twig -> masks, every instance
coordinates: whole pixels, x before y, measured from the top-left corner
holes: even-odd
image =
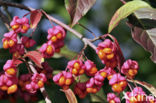
[[[65,28],[65,29],[69,31],[79,38],[86,44],[93,48],[95,50],[96,50],[96,46],[89,41],[90,40],[84,37],[83,36],[83,35],[73,29],[67,25],[53,17],[49,15],[44,12],[43,12],[46,16],[48,18],[59,25],[60,25]]]
[[[11,29],[9,25],[8,17],[1,12],[1,9],[0,11],[0,15],[1,19],[4,23],[7,29],[10,31]]]
[[[78,59],[80,59],[80,61],[83,57],[84,56],[85,58],[85,53],[84,52],[87,47],[86,43],[78,55]]]
[[[83,28],[90,32],[96,39],[96,35],[89,29],[83,25],[79,23],[76,23],[79,25]]]
[[[45,99],[45,102],[48,103],[52,103],[52,102],[49,97],[46,91],[45,87],[41,87],[43,88],[40,88],[40,90]],[[37,71],[34,67],[33,65],[29,65],[31,69],[31,70],[33,73],[37,73]],[[30,62],[29,60],[28,64],[31,63],[32,64],[31,60]]]
[[[31,8],[30,8],[22,4],[14,3],[12,3],[0,0],[0,5],[7,6],[17,7],[21,9],[24,9],[30,11],[33,9]]]
[[[7,8],[7,6],[2,6],[3,10],[5,11],[9,21],[10,23],[12,19],[9,12]]]
[[[90,40],[92,42],[94,42],[98,40],[104,40],[104,35],[100,36]]]
[[[45,16],[51,20],[59,25],[60,25],[67,30],[71,32],[76,36],[79,38],[85,43],[91,47],[95,50],[96,50],[96,46],[95,45],[91,43],[89,39],[83,37],[83,35],[73,29],[67,25],[53,17],[49,15],[44,12],[42,13],[46,15]],[[24,9],[29,11],[36,10],[34,9],[21,4],[13,3],[2,1],[0,1],[0,5],[10,6],[15,7],[22,9]]]
[[[9,25],[8,17],[5,15],[0,11],[0,16],[2,20],[10,32],[11,29]],[[46,103],[52,103],[51,100],[50,100],[48,95],[44,87],[43,87],[41,88],[40,89],[40,90],[43,95],[45,99]],[[35,66],[29,65],[30,68],[33,73],[37,73],[36,69],[33,67]],[[21,38],[17,37],[18,41],[18,43],[21,43],[20,39]],[[31,60],[30,62],[29,60],[28,64],[31,63],[32,64]],[[1,5],[1,0],[0,3]]]

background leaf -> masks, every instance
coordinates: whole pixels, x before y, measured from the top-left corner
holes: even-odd
[[[137,10],[141,8],[150,7],[150,5],[143,1],[139,0],[136,0],[128,2],[117,10],[113,16],[109,24],[108,30],[108,34],[109,33],[117,26],[120,21],[128,16]]]
[[[41,100],[39,101],[37,102],[39,103],[46,103],[45,100]]]
[[[75,95],[71,89],[66,89],[68,90],[60,90],[64,92],[67,98],[68,102],[69,103],[78,103]]]
[[[65,0],[65,6],[70,16],[71,20],[71,26],[74,26],[81,18],[83,16],[89,11],[91,7],[95,4],[96,0]]]
[[[107,103],[106,95],[105,94],[103,88],[101,88],[100,91],[99,91],[95,94],[90,94],[91,98],[92,103],[93,102],[100,103]]]
[[[142,9],[137,11],[137,12],[134,13],[136,18],[136,20],[133,19],[135,19],[134,17],[130,17],[129,19],[131,24],[128,25],[130,26],[133,39],[138,43],[146,50],[152,53],[151,59],[156,63],[156,34],[155,36],[156,32],[156,10],[151,8],[145,8],[147,9]]]
[[[57,58],[66,57],[68,59],[73,59],[73,56],[74,58],[77,54],[78,53],[71,51],[67,46],[63,46],[65,47],[61,48],[61,52],[59,53],[55,53],[53,57],[53,58]]]
[[[6,50],[2,48],[1,50],[0,48],[0,60],[6,61],[6,60],[11,58],[12,57],[10,53],[9,54],[9,50]]]

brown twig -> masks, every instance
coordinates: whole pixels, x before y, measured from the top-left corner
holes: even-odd
[[[0,0],[0,5],[6,6],[17,7],[21,9],[24,9],[30,11],[33,9],[31,8],[30,8],[22,4],[14,3],[12,3]]]
[[[84,36],[70,27],[62,22],[51,16],[46,13],[42,10],[43,13],[46,17],[59,25],[60,25],[67,30],[71,32],[76,36],[79,38],[85,43],[91,47],[95,50],[96,50],[96,46],[92,43],[91,43],[89,39],[85,38],[84,37]],[[36,10],[34,9],[21,4],[14,3],[2,1],[0,1],[0,5],[10,6],[20,8],[20,9],[24,9],[29,11]]]
[[[70,27],[62,22],[53,17],[49,15],[44,12],[43,12],[46,16],[48,18],[59,25],[60,25],[64,28],[72,33],[79,38],[86,44],[93,48],[95,50],[96,50],[96,46],[92,43],[91,43],[89,39],[86,38],[81,34]]]
[[[10,23],[12,19],[9,12],[7,8],[7,6],[2,6],[3,9],[6,13],[7,18],[8,16],[8,20]]]
[[[83,28],[90,32],[96,39],[96,36],[90,29],[86,27],[82,24],[80,23],[76,23],[79,25]]]
[[[9,25],[8,17],[2,13],[1,9],[0,11],[0,15],[1,19],[4,23],[7,29],[10,30],[11,30],[10,26]]]
[[[95,38],[90,40],[92,42],[94,42],[98,40],[104,40],[104,35],[100,36],[99,36]]]

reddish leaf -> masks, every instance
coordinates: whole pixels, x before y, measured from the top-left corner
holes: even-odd
[[[109,34],[106,34],[102,36],[104,37],[104,38],[108,36],[109,37],[113,40],[117,48],[117,56],[118,68],[120,69],[125,60],[125,59],[122,52],[119,44],[116,38],[113,36]]]
[[[34,28],[33,29],[37,27],[38,24],[41,19],[42,15],[42,12],[39,10],[33,10],[35,11],[31,11],[30,19],[31,25],[32,27],[30,28]]]
[[[110,35],[109,35],[114,41],[116,45],[117,49],[117,56],[118,66],[120,69],[123,63],[124,63],[125,59],[122,52],[119,44],[117,40],[114,36]]]
[[[14,60],[13,64],[17,66],[22,63],[24,63],[20,60],[16,60],[18,59]]]
[[[138,43],[146,50],[152,53],[151,59],[154,60],[152,61],[156,63],[156,34],[155,36],[156,32],[156,24],[155,26],[156,18],[156,11],[155,9],[147,8],[146,9],[142,9],[137,11],[137,12],[134,13],[137,19],[139,19],[141,20],[138,20],[138,24],[142,25],[140,26],[135,26],[135,24],[127,24],[130,26],[133,39]],[[144,14],[145,12],[146,16]],[[135,22],[136,24],[136,21]]]
[[[148,90],[156,97],[156,88],[150,84],[148,84],[148,83],[136,80],[132,81],[133,80],[128,80],[128,81],[137,83],[138,84],[144,87]]]
[[[27,52],[24,56],[25,57],[29,57],[38,67],[42,68],[41,62],[42,63],[44,59],[43,57],[39,52],[35,51],[29,51],[31,52]]]
[[[88,12],[91,7],[95,4],[96,0],[65,0],[65,5],[68,12],[70,16],[71,20],[71,26],[74,26],[81,18],[83,16]]]
[[[61,88],[61,92],[62,90],[65,94],[67,98],[68,102],[69,103],[78,103],[75,95],[71,89],[63,90]]]

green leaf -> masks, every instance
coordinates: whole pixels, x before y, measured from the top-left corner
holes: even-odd
[[[6,60],[11,58],[11,53],[10,55],[9,50],[1,49],[0,50],[0,60],[5,61],[6,61]]]
[[[70,50],[70,48],[69,50],[67,46],[63,46],[65,47],[61,48],[61,52],[59,53],[55,53],[53,57],[56,58],[65,57],[69,59],[73,59],[73,56],[74,58],[77,54],[77,53]]]
[[[74,26],[81,18],[83,16],[89,11],[94,4],[95,4],[96,0],[65,0],[65,6],[70,16],[71,20],[71,26]]]
[[[65,97],[64,93],[60,91],[60,87],[54,83],[53,84],[52,80],[50,80],[50,84],[46,85],[45,84],[45,88],[49,97],[52,102],[53,103],[67,103],[66,97]]]
[[[135,17],[130,17],[129,20],[130,24],[128,25],[130,26],[133,39],[139,44],[146,50],[150,52],[152,54],[151,58],[154,63],[156,63],[156,34],[155,36],[156,32],[156,9],[148,8],[144,8],[139,10],[134,13]]]
[[[100,91],[95,94],[90,94],[91,98],[91,100],[92,102],[105,103],[107,102],[106,95],[105,96],[104,91],[102,87],[100,90]]]
[[[37,102],[39,103],[46,103],[45,100],[41,100],[39,101]]]
[[[143,8],[152,7],[150,5],[143,1],[139,0],[136,0],[128,2],[117,10],[113,16],[109,24],[108,30],[108,34],[109,33],[117,26],[120,21],[128,16],[137,10],[141,8]]]

